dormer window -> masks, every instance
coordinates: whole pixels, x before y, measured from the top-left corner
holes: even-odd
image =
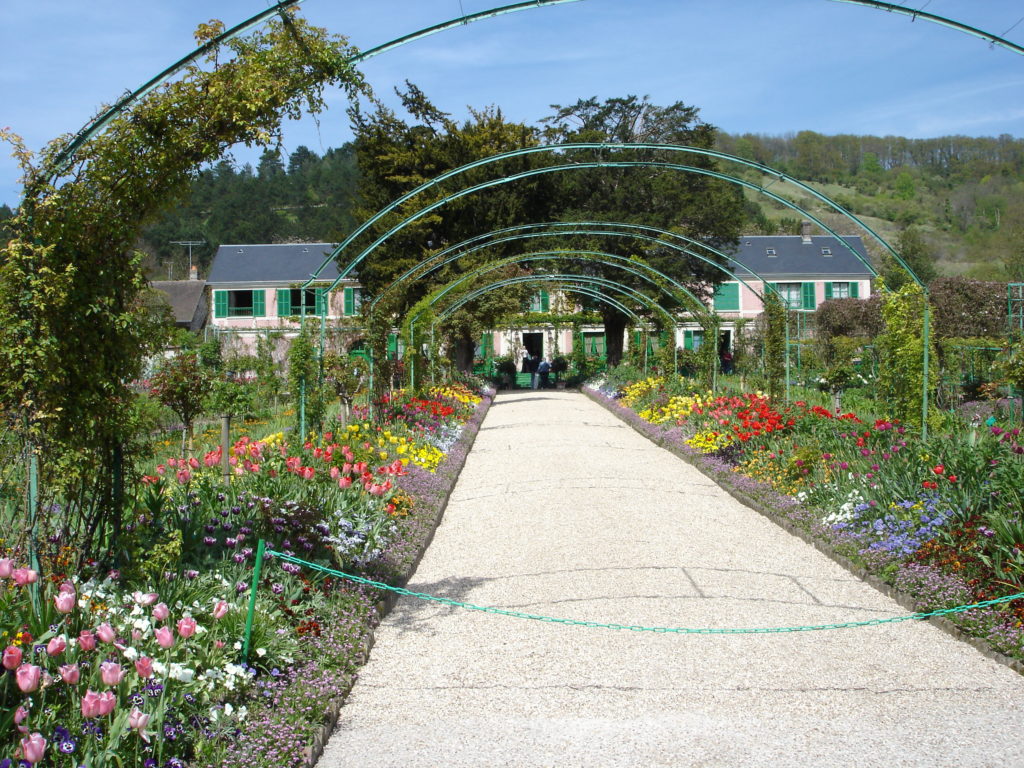
[[[772,257],[776,256],[776,249],[774,248],[767,248],[766,251],[766,255],[770,257]]]
[[[832,253],[830,248],[826,247],[822,247],[821,252],[823,256],[832,256]]]

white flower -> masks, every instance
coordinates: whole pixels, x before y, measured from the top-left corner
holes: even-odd
[[[257,648],[255,652],[256,652],[257,656],[261,657],[261,658],[265,656],[267,652],[266,649],[261,648]]]

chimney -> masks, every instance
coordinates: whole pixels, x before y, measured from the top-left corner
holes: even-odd
[[[808,220],[801,220],[801,232],[802,244],[806,245],[811,244],[811,222]]]
[[[198,280],[198,266],[194,265],[190,267],[189,276],[189,280],[194,280],[192,281]]]

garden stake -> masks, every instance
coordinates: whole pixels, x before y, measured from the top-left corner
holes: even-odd
[[[222,454],[221,458],[222,478],[225,485],[230,485],[230,459],[229,455],[230,435],[230,424],[231,418],[230,414],[225,414],[221,416],[221,446]]]
[[[261,572],[265,549],[265,540],[261,538],[258,543],[252,583],[250,591],[250,597],[244,633],[244,638],[242,652],[242,660],[243,664],[247,663],[250,649],[252,628],[253,624],[255,610],[256,596]]]

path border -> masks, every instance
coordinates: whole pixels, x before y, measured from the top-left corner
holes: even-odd
[[[616,417],[646,439],[697,469],[737,501],[760,514],[787,532],[813,547],[851,574],[913,613],[919,610],[912,596],[888,583],[843,555],[837,553],[833,547],[791,520],[783,512],[737,488],[732,481],[732,474],[715,469],[702,459],[703,455],[684,445],[670,440],[664,428],[641,419],[638,414],[597,390],[584,386],[581,393]],[[944,616],[934,616],[926,619],[955,639],[969,644],[988,658],[1024,676],[1024,663],[995,649],[984,639],[969,635]],[[763,485],[766,490],[777,496],[782,496],[769,486]],[[795,504],[792,509],[804,509]]]
[[[448,481],[438,494],[418,500],[429,508],[424,514],[427,523],[414,549],[414,555],[391,585],[404,588],[410,582],[434,537],[447,509],[448,502],[475,441],[482,423],[494,401],[497,392],[488,390],[481,394],[482,398],[445,460],[435,471]],[[347,674],[341,682],[341,693],[326,703],[322,725],[306,748],[303,763],[304,768],[314,768],[336,728],[342,710],[359,676],[359,671]],[[360,640],[355,658],[359,668],[366,664],[376,638],[376,629],[397,603],[399,594],[388,592],[372,605],[372,620]]]

